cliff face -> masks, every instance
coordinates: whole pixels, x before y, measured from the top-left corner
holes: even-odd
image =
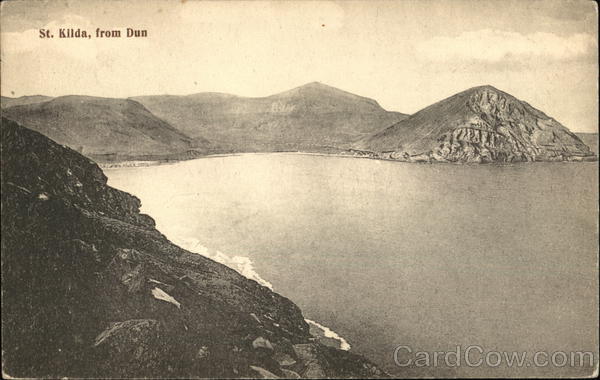
[[[297,377],[376,377],[383,374],[378,368],[360,356],[321,345],[309,333],[309,328],[297,306],[287,299],[211,260],[175,246],[156,230],[151,217],[139,213],[140,201],[135,197],[107,186],[105,176],[96,164],[81,155],[11,121],[2,118],[1,154],[2,158],[2,305],[3,361],[5,373],[18,377]]]
[[[593,159],[594,155],[586,145],[574,134],[555,120],[526,103],[490,86],[482,86],[460,93],[424,109],[404,120],[358,143],[356,147],[362,150],[376,152],[380,157],[409,161],[477,162],[552,161]]]

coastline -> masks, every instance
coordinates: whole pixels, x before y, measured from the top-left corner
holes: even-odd
[[[598,162],[598,156],[594,154],[587,159],[583,160],[529,161],[505,162],[461,162],[439,161],[412,161],[381,157],[352,155],[350,154],[309,152],[297,151],[275,151],[273,152],[246,152],[224,153],[202,155],[190,158],[181,159],[159,160],[133,160],[110,162],[97,162],[98,166],[103,169],[156,166],[174,164],[181,162],[204,159],[230,157],[250,155],[272,155],[272,154],[317,156],[362,159],[413,164],[428,164],[476,166],[483,165],[511,166],[517,164],[554,163],[575,163]]]
[[[197,239],[193,237],[181,236],[174,236],[159,230],[162,233],[173,243],[191,252],[208,258],[233,269],[243,276],[275,292],[272,284],[261,276],[255,269],[253,261],[248,256],[231,255],[206,247]],[[320,342],[325,345],[334,347],[346,351],[350,351],[351,346],[345,338],[341,336],[332,329],[306,317],[305,322],[310,326],[311,334]],[[103,171],[109,169],[119,169],[136,168],[156,166],[168,164],[175,164],[184,161],[189,161],[202,158],[215,158],[246,155],[250,154],[255,155],[265,155],[274,153],[234,153],[232,154],[218,154],[200,157],[192,159],[165,162],[157,161],[129,161],[102,165],[98,164]],[[295,154],[319,156],[333,156],[327,154],[294,152],[273,152],[277,154]]]
[[[273,291],[275,291],[272,284],[261,276],[255,269],[253,265],[253,261],[247,256],[229,255],[217,250],[212,250],[202,244],[198,239],[189,237],[170,237],[165,234],[170,241],[179,246],[191,252],[208,258],[233,269],[243,276]],[[351,346],[347,340],[332,329],[315,321],[305,317],[305,322],[309,324],[311,333],[320,343],[346,351],[351,351]]]

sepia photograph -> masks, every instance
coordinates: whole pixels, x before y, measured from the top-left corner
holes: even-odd
[[[599,128],[598,3],[586,0],[6,0],[0,2],[1,108],[1,279],[2,377],[9,379],[152,379],[598,378],[599,358]]]

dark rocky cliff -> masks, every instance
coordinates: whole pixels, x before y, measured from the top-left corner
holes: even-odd
[[[547,161],[575,161],[595,159],[593,152],[574,134],[555,120],[526,103],[491,86],[482,86],[467,90],[427,107],[406,119],[376,134],[357,143],[355,147],[364,151],[373,152],[379,157],[407,161],[427,161],[479,163],[484,162]]]
[[[107,186],[105,176],[95,163],[77,153],[11,121],[2,118],[1,136],[2,178],[2,324],[4,373],[18,377],[137,377],[189,378],[194,377],[376,377],[384,375],[377,367],[360,356],[319,344],[309,333],[309,328],[297,306],[287,299],[222,265],[174,245],[156,230],[151,217],[139,213],[140,202],[136,197]]]

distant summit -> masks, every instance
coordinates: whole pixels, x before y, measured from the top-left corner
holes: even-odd
[[[354,146],[358,149],[376,152],[382,157],[410,161],[485,162],[544,161],[580,160],[593,159],[594,155],[580,139],[557,121],[526,103],[492,86],[486,85],[472,88],[447,98],[424,109],[382,131],[361,140]]]
[[[238,151],[317,150],[329,147],[346,147],[353,141],[393,124],[408,116],[399,113],[386,111],[374,100],[356,95],[318,82],[313,82],[281,93],[265,97],[252,98],[218,93],[203,93],[184,96],[145,96],[133,98],[145,106],[152,112],[192,138],[203,137],[225,150]]]
[[[278,94],[270,96],[273,98],[300,97],[313,96],[317,98],[324,97],[324,98],[333,97],[343,99],[347,99],[347,101],[352,101],[369,104],[375,108],[379,109],[381,108],[377,101],[348,92],[319,82],[312,82]]]

